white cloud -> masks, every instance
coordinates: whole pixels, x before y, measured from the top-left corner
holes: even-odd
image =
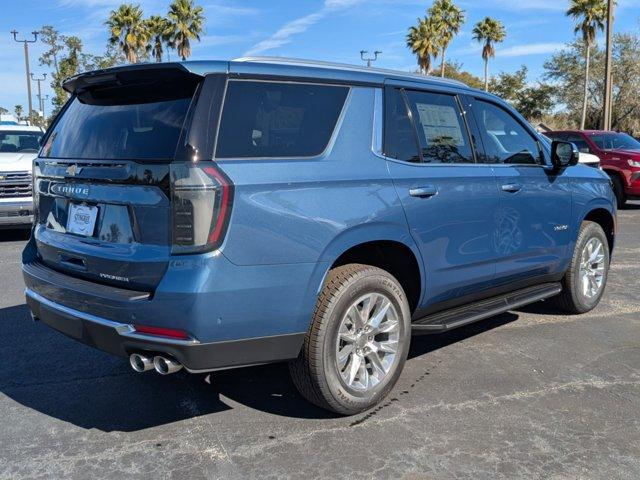
[[[224,45],[232,44],[246,40],[246,35],[207,35],[203,36],[200,42],[193,44],[192,48],[208,47]]]
[[[250,50],[245,53],[247,56],[259,54],[282,46],[291,42],[291,37],[296,34],[304,32],[312,25],[321,19],[324,15],[318,12],[297,19],[287,23],[274,34],[270,37],[255,44]]]
[[[258,14],[259,10],[255,8],[249,7],[215,3],[210,4],[204,4],[203,7],[206,13],[212,11],[215,16],[220,15],[236,16],[253,15]]]
[[[477,0],[459,2],[464,8],[473,9],[481,6],[483,10],[492,10],[501,9],[513,11],[537,10],[556,11],[566,11],[567,5],[565,1],[555,0],[486,0],[482,2],[477,2]]]
[[[502,49],[497,46],[497,55],[501,57],[515,57],[533,55],[550,54],[562,49],[566,46],[564,43],[532,43],[530,44],[516,45]]]
[[[291,42],[293,36],[304,32],[319,21],[330,14],[353,6],[361,2],[363,0],[325,0],[321,9],[315,12],[288,22],[272,35],[266,39],[259,42],[246,52],[245,56],[257,55],[273,49],[278,48]]]
[[[353,6],[362,0],[325,0],[324,7],[331,9],[340,9],[347,8]]]
[[[99,7],[113,7],[117,8],[120,4],[125,3],[121,0],[58,0],[58,5],[62,7],[86,7],[90,8]],[[155,4],[159,3],[158,0],[139,0],[133,3],[143,6],[143,7],[147,4]]]

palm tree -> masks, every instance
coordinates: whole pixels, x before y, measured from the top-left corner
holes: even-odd
[[[495,43],[503,42],[506,35],[506,31],[503,25],[500,21],[490,17],[486,17],[475,25],[472,32],[473,39],[483,44],[482,57],[484,61],[484,75],[485,91],[488,91],[488,60],[495,57]]]
[[[582,39],[585,45],[585,71],[584,90],[583,107],[580,126],[580,129],[584,129],[586,120],[588,100],[588,92],[590,61],[590,51],[596,40],[597,30],[604,31],[607,14],[607,4],[606,0],[570,0],[570,6],[565,15],[572,17],[576,22],[574,33],[582,33]]]
[[[140,53],[144,51],[148,42],[148,33],[145,22],[143,19],[143,12],[139,5],[127,4],[121,4],[117,10],[111,10],[109,19],[105,23],[109,28],[110,35],[109,44],[118,46],[124,54],[128,62],[135,63],[138,61]]]
[[[446,50],[456,34],[458,34],[465,21],[465,16],[464,11],[455,5],[452,0],[435,0],[428,12],[430,18],[433,18],[435,28],[438,33],[438,40],[441,51],[441,77],[445,77]]]
[[[410,27],[406,39],[406,44],[417,57],[418,63],[421,73],[427,75],[431,69],[432,57],[436,58],[439,52],[439,45],[437,41],[437,37],[433,22],[429,16],[422,19],[418,18],[416,26]]]
[[[22,119],[23,113],[23,109],[22,105],[16,105],[14,108],[15,116],[18,121],[19,121]]]
[[[170,46],[177,49],[179,56],[184,60],[191,55],[191,47],[190,40],[195,39],[200,40],[200,35],[203,31],[203,26],[205,19],[203,13],[203,7],[194,5],[194,0],[174,0],[169,7],[168,17],[171,24],[170,29]]]
[[[170,23],[167,19],[157,15],[152,15],[145,22],[149,37],[150,37],[150,42],[146,49],[151,52],[157,62],[162,62],[164,44],[168,42],[171,31],[170,27]]]

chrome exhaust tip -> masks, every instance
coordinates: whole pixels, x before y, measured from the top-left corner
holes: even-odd
[[[162,375],[166,375],[174,373],[182,369],[182,365],[178,362],[172,359],[161,356],[155,356],[153,360],[153,364],[157,372]]]
[[[140,373],[153,369],[154,367],[153,359],[144,355],[137,353],[132,353],[129,358],[130,364],[133,370]]]

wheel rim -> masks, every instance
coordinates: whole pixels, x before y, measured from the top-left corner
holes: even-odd
[[[582,251],[580,265],[580,276],[582,293],[585,297],[590,299],[596,297],[600,292],[604,283],[605,267],[605,261],[604,246],[600,239],[596,238],[591,238],[586,244]]]
[[[396,362],[399,347],[400,329],[400,323],[396,309],[388,297],[379,293],[370,293],[359,298],[350,305],[342,319],[338,331],[336,342],[336,359],[338,371],[344,382],[349,388],[359,391],[366,391],[375,387],[389,374]]]

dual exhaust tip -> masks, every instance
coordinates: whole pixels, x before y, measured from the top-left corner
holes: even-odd
[[[132,353],[129,358],[132,369],[137,372],[141,373],[153,369],[161,375],[168,375],[177,372],[183,368],[182,364],[173,359],[158,355],[152,357],[137,353]]]

